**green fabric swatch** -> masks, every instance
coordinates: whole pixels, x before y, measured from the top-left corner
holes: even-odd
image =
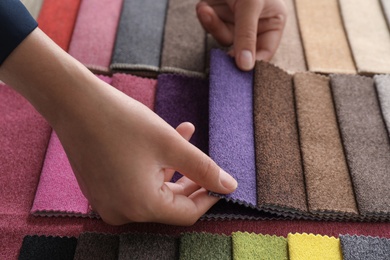
[[[180,241],[180,259],[185,260],[194,259],[199,260],[203,259],[207,260],[214,259],[223,260],[232,258],[231,253],[232,250],[231,245],[231,237],[223,235],[212,234],[204,233],[186,233],[181,236]]]
[[[274,236],[258,234],[243,232],[233,232],[232,235],[233,260],[255,259],[280,260],[278,259],[288,260],[288,256],[287,239],[283,237]]]

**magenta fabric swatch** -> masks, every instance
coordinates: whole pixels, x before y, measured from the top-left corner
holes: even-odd
[[[49,125],[28,102],[16,92],[4,84],[0,83],[0,186],[0,215],[10,214],[17,215],[28,212],[31,207],[38,182],[41,169],[50,135],[51,129]]]
[[[149,107],[152,110],[154,110],[155,103],[155,99],[157,84],[157,80],[154,79],[144,78],[127,74],[117,73],[112,76],[112,84],[113,86],[127,95]]]
[[[256,180],[253,111],[253,71],[247,72],[240,71],[236,66],[233,59],[224,52],[220,50],[212,50],[211,54],[210,71],[209,112],[210,117],[209,122],[209,152],[212,159],[222,168],[233,176],[238,182],[238,187],[236,191],[230,194],[222,196],[227,199],[251,205],[252,207],[257,205]]]
[[[90,69],[94,71],[103,72],[108,72],[114,45],[123,0],[84,0],[81,3],[75,26],[69,48],[69,53]]]

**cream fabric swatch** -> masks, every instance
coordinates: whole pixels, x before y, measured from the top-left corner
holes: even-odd
[[[296,15],[295,11],[294,0],[284,0],[286,4],[288,15],[285,27],[281,41],[279,46],[274,56],[270,62],[283,69],[290,73],[301,72],[307,70],[305,58],[303,48]]]
[[[309,70],[314,72],[327,73],[356,73],[355,66],[345,33],[339,9],[337,0],[296,0],[296,6],[298,19],[301,31],[303,44]]]
[[[380,4],[379,0],[339,0],[343,19],[349,41],[358,71],[360,74],[390,73],[390,35]]]
[[[42,6],[43,0],[21,0],[21,1],[25,6],[33,17],[35,19],[37,19],[38,16]]]

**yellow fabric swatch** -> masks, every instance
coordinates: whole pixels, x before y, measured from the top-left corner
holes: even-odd
[[[296,234],[289,233],[287,237],[290,260],[300,260],[304,259],[317,260],[343,260],[340,244],[340,240],[338,238],[318,235],[310,234],[305,233],[301,234],[296,233]]]

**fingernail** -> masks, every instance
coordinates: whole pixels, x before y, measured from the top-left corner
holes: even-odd
[[[203,22],[206,23],[210,23],[211,21],[211,16],[207,14],[204,13],[200,15]]]
[[[238,184],[236,180],[230,175],[224,171],[222,170],[220,170],[220,180],[222,185],[227,189],[232,192],[233,191],[237,188]]]
[[[240,54],[240,61],[241,69],[246,70],[251,70],[253,66],[253,59],[252,54],[251,52],[247,50],[242,50]]]

